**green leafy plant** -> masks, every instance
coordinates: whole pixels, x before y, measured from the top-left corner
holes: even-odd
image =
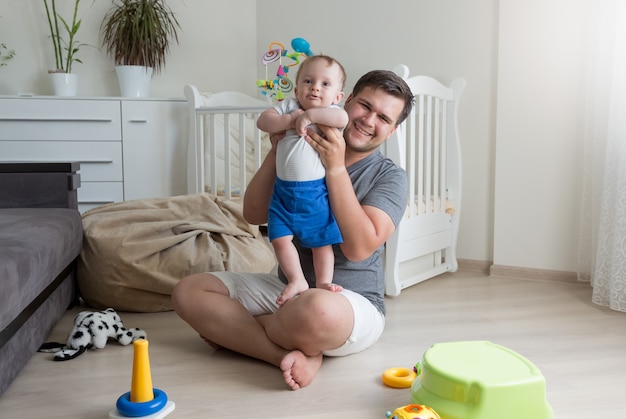
[[[165,59],[172,41],[178,43],[178,30],[180,26],[172,10],[161,0],[120,0],[119,3],[114,3],[114,7],[107,12],[101,25],[102,44],[114,59],[116,65],[134,65],[150,67],[157,73],[165,66]]]
[[[51,70],[48,72],[58,72],[71,73],[73,62],[82,63],[82,61],[76,56],[79,51],[80,47],[85,45],[78,42],[75,38],[81,24],[81,20],[77,18],[79,4],[80,0],[75,1],[72,21],[70,26],[64,18],[56,12],[56,4],[55,0],[51,0],[50,6],[47,0],[43,0],[48,20],[51,38],[54,48],[56,66],[56,70]],[[60,21],[67,36],[66,40],[59,28],[59,21]]]
[[[10,60],[14,58],[15,54],[15,50],[9,50],[5,43],[0,43],[0,67],[3,67],[7,65]]]
[[[15,54],[15,50],[9,50],[9,48],[4,43],[0,43],[0,67],[3,67],[7,65],[10,60],[14,58]]]

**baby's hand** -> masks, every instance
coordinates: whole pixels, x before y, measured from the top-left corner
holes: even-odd
[[[308,117],[306,112],[303,112],[296,120],[294,128],[299,136],[303,136],[306,135],[306,128],[313,123],[309,117]]]

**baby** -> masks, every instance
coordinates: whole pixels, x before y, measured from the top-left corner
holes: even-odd
[[[346,76],[343,66],[336,59],[323,55],[315,55],[304,60],[296,75],[295,99],[286,99],[261,114],[256,125],[265,132],[287,131],[286,136],[278,142],[276,153],[276,180],[268,214],[268,233],[279,264],[288,281],[287,285],[276,301],[279,306],[310,287],[301,268],[298,252],[293,243],[294,235],[304,247],[311,248],[316,279],[315,287],[337,292],[344,290],[340,285],[332,283],[334,268],[334,255],[332,245],[342,243],[341,233],[330,208],[325,181],[325,169],[317,152],[304,138],[307,128],[314,123],[343,129],[348,122],[348,114],[337,104],[343,99]]]

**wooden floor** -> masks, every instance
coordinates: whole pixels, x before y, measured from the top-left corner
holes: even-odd
[[[404,290],[399,297],[387,299],[387,327],[380,341],[365,352],[343,358],[327,358],[315,381],[308,387],[294,392],[287,389],[278,370],[272,366],[242,357],[225,350],[214,352],[172,312],[152,314],[121,313],[125,326],[145,328],[150,342],[150,362],[154,387],[162,389],[176,404],[176,409],[168,418],[224,418],[228,417],[273,418],[337,418],[384,419],[386,411],[410,402],[410,390],[386,388],[380,381],[381,372],[390,367],[412,367],[433,343],[466,340],[488,340],[505,346],[525,356],[537,365],[546,378],[548,400],[557,419],[626,418],[626,315],[592,304],[589,285],[556,283],[491,277],[470,272],[460,272],[441,276]],[[0,399],[0,418],[106,419],[118,397],[131,389],[132,347],[111,343],[102,350],[89,352],[69,362],[53,362],[50,354],[36,353],[23,372]],[[72,326],[75,310],[66,315],[53,331],[49,340],[64,341]]]

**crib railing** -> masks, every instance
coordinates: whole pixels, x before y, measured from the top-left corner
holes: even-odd
[[[446,151],[447,147],[446,124],[447,102],[440,98],[424,95],[417,95],[413,114],[407,122],[407,130],[408,138],[417,138],[417,142],[413,141],[407,141],[407,154],[408,164],[415,168],[415,176],[411,176],[409,180],[409,217],[425,213],[445,211],[446,191]]]
[[[449,159],[449,146],[448,141],[455,141],[457,138],[449,138],[448,128],[450,123],[449,116],[453,109],[453,103],[454,98],[452,91],[437,83],[432,79],[418,76],[407,80],[412,90],[420,92],[415,96],[415,106],[403,124],[396,131],[397,141],[388,141],[383,150],[387,156],[397,162],[406,170],[408,178],[408,203],[407,217],[414,217],[421,214],[445,212],[450,199],[448,192],[449,181],[448,177],[451,169],[448,165]]]
[[[208,137],[203,135],[199,151],[204,155],[204,151],[208,150],[208,167],[204,166],[205,158],[201,162],[201,173],[208,173],[209,184],[205,186],[205,178],[202,177],[200,189],[206,191],[225,196],[228,200],[235,196],[243,196],[249,180],[248,167],[258,168],[261,164],[261,132],[256,126],[256,122],[260,114],[265,108],[253,107],[213,107],[209,108],[198,108],[199,128],[203,133],[208,132]],[[221,142],[217,131],[222,128]],[[239,176],[233,177],[233,167]],[[239,162],[233,162],[234,156],[238,158]],[[237,132],[233,135],[234,127],[237,127]],[[242,137],[252,141],[241,141]],[[237,150],[237,154],[233,154],[232,150]],[[223,155],[223,160],[218,157]]]
[[[190,137],[188,147],[188,193],[210,192],[224,196],[229,199],[243,195],[250,179],[250,171],[246,168],[251,167],[253,172],[260,166],[262,159],[262,133],[256,126],[256,121],[261,113],[270,106],[268,103],[237,92],[221,92],[206,98],[202,97],[195,86],[189,85],[184,87],[190,108]],[[205,150],[209,157],[205,160]],[[209,185],[205,184],[208,177]]]

